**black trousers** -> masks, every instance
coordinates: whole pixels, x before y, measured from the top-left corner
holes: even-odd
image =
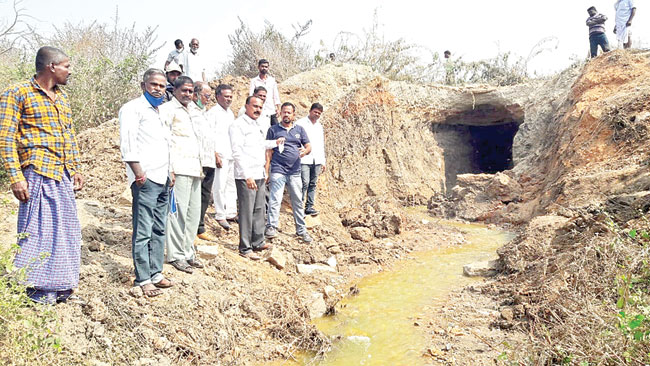
[[[201,189],[201,207],[200,220],[197,232],[197,234],[201,234],[206,231],[204,221],[205,214],[212,198],[211,191],[214,179],[215,173],[215,168],[204,167],[203,170],[204,174],[204,178],[202,182]]]

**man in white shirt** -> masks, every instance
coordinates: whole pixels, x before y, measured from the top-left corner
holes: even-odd
[[[185,75],[190,77],[193,81],[207,81],[205,71],[205,67],[203,58],[198,53],[199,45],[199,41],[195,38],[193,38],[190,43],[190,51],[185,53],[183,69]]]
[[[203,171],[203,179],[201,185],[201,209],[199,223],[197,231],[197,237],[202,240],[213,242],[217,240],[207,232],[204,222],[205,214],[209,205],[216,167],[214,143],[214,127],[213,120],[208,119],[206,106],[212,95],[212,90],[208,83],[199,81],[194,83],[194,93],[192,98],[195,105],[201,112],[200,116],[197,115],[197,121],[200,125],[201,149],[201,160]]]
[[[616,12],[614,33],[617,35],[617,39],[619,43],[619,48],[622,43],[624,49],[630,48],[632,44],[631,37],[631,31],[632,21],[636,13],[636,9],[634,0],[616,0],[615,7]]]
[[[177,64],[182,72],[184,67],[184,46],[182,40],[178,39],[174,42],[176,48],[170,52],[165,63],[164,69],[166,72],[170,71],[168,67],[173,62]]]
[[[314,103],[311,107],[308,116],[299,120],[296,124],[302,127],[306,132],[312,147],[311,152],[307,155],[301,158],[302,196],[304,202],[306,193],[307,196],[305,206],[305,215],[317,215],[318,211],[314,209],[315,194],[318,176],[324,171],[326,166],[325,149],[325,144],[323,127],[319,120],[323,110],[323,106],[319,103]]]
[[[274,77],[273,77],[268,74],[269,70],[269,61],[265,59],[260,59],[258,63],[259,75],[251,80],[249,94],[253,96],[255,89],[261,86],[265,88],[267,93],[267,97],[264,102],[262,114],[270,117],[270,125],[274,125],[278,123],[279,108],[281,103],[277,83]]]
[[[212,192],[215,210],[215,218],[220,226],[226,230],[230,230],[230,225],[227,220],[235,221],[237,214],[237,200],[234,175],[234,162],[232,156],[232,149],[229,134],[229,129],[235,119],[233,112],[229,109],[233,98],[233,86],[226,84],[221,84],[217,86],[215,93],[217,104],[207,112],[207,119],[211,122],[214,127],[211,132],[214,138],[215,164],[216,168],[214,176],[214,182],[212,188]]]
[[[120,146],[122,159],[126,164],[127,177],[132,194],[132,222],[133,226],[132,243],[132,253],[136,276],[134,285],[142,288],[145,296],[152,297],[162,294],[160,288],[172,287],[173,283],[162,275],[164,259],[165,229],[169,206],[168,201],[169,187],[174,185],[174,176],[169,174],[170,144],[170,127],[160,117],[158,106],[162,105],[166,82],[164,71],[157,69],[149,69],[144,74],[142,85],[143,95],[125,104],[119,111],[120,133]]]
[[[167,261],[178,270],[192,274],[194,268],[203,268],[202,264],[196,257],[193,245],[200,219],[202,166],[201,157],[201,125],[202,113],[192,101],[192,97],[194,89],[192,79],[186,76],[181,76],[174,83],[174,98],[160,107],[160,114],[163,121],[171,127],[170,169],[175,175],[176,180],[174,190],[177,207],[177,214],[169,216],[167,226],[166,239]]]
[[[271,125],[270,116],[264,114],[264,110],[256,120],[258,124],[263,130],[265,137],[267,132]],[[262,100],[263,104],[265,102],[267,95],[267,91],[265,87],[260,86],[254,89],[253,96],[254,96]],[[240,117],[245,114],[246,108],[245,106],[241,106],[243,107],[239,110],[238,117]]]
[[[264,235],[265,223],[264,216],[265,194],[264,186],[266,180],[265,174],[266,150],[284,143],[284,139],[280,138],[274,141],[267,141],[256,120],[260,116],[263,106],[262,100],[250,95],[246,100],[246,113],[232,124],[229,130],[229,134],[232,147],[232,154],[235,164],[235,181],[238,201],[239,223],[239,252],[241,256],[253,260],[258,260],[262,258],[254,252],[272,248],[270,244],[264,242]]]

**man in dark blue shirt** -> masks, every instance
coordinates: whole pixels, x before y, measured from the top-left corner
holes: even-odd
[[[289,102],[282,104],[280,112],[281,118],[281,123],[271,126],[267,133],[267,139],[274,139],[285,138],[285,142],[271,150],[267,150],[266,168],[267,172],[267,178],[270,182],[270,196],[265,234],[266,239],[277,236],[280,208],[283,196],[285,183],[288,186],[296,229],[296,233],[305,243],[313,240],[307,231],[305,224],[302,197],[301,158],[311,151],[311,146],[305,130],[300,126],[294,124],[295,105]]]

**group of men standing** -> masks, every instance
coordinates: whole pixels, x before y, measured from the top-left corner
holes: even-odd
[[[145,72],[142,83],[143,95],[122,106],[119,114],[122,158],[126,165],[128,181],[133,197],[132,211],[133,221],[132,252],[136,274],[135,285],[140,286],[147,297],[161,295],[161,289],[172,286],[173,282],[162,275],[164,259],[178,270],[189,273],[204,266],[198,258],[194,246],[195,238],[214,241],[204,225],[205,214],[212,198],[215,208],[215,217],[219,225],[227,231],[234,222],[239,224],[239,254],[251,260],[262,259],[256,252],[271,248],[271,244],[264,240],[277,235],[279,209],[285,182],[289,187],[297,234],[304,242],[312,242],[305,226],[303,197],[307,195],[309,212],[314,214],[313,199],[319,167],[324,165],[324,138],[319,119],[324,107],[315,103],[307,120],[318,142],[319,149],[305,169],[307,185],[303,190],[301,159],[309,159],[311,146],[308,134],[303,127],[294,124],[295,107],[290,103],[280,104],[277,82],[268,74],[269,61],[261,60],[258,65],[260,73],[251,83],[251,94],[246,100],[243,113],[236,119],[230,108],[233,96],[233,86],[219,84],[214,92],[218,103],[208,111],[206,106],[212,95],[212,88],[203,81],[194,82],[191,77],[177,73],[172,67],[166,71],[151,68]],[[271,188],[266,211],[267,182]],[[275,123],[279,114],[282,122]]]
[[[619,45],[626,49],[630,48],[632,44],[631,33],[632,22],[636,14],[635,0],[616,0],[615,5],[615,26],[613,32],[616,34]],[[606,35],[605,24],[608,18],[603,14],[599,13],[595,6],[588,7],[589,18],[587,19],[586,24],[589,28],[590,54],[592,58],[597,56],[599,45],[603,52],[609,52],[611,49]]]
[[[289,102],[280,107],[276,81],[269,78],[267,61],[260,63],[260,76],[251,82],[252,95],[247,98],[243,115],[236,119],[231,109],[233,86],[222,84],[215,89],[217,104],[208,111],[206,106],[213,92],[207,82],[195,82],[189,76],[153,68],[145,72],[141,83],[142,95],[122,106],[119,113],[121,152],[132,197],[132,253],[135,272],[134,286],[140,286],[147,297],[157,296],[175,283],[162,274],[164,260],[185,273],[203,267],[194,250],[195,237],[205,231],[203,219],[212,195],[218,222],[227,228],[229,219],[240,222],[240,255],[250,259],[261,259],[255,252],[271,247],[264,240],[265,223],[276,229],[283,184],[289,183],[296,222],[296,232],[304,242],[312,241],[305,229],[302,196],[308,195],[308,208],[312,208],[316,176],[307,174],[305,188],[301,186],[300,171],[317,172],[321,161],[324,166],[324,142],[318,117],[324,108],[316,103],[310,113],[310,128],[321,130],[317,151],[306,168],[301,168],[301,159],[309,159],[311,146],[306,130],[294,124],[295,107]],[[81,247],[81,229],[75,202],[75,192],[83,188],[84,179],[80,171],[80,158],[68,98],[60,86],[66,84],[71,73],[69,57],[61,49],[45,46],[37,51],[35,64],[36,74],[28,81],[8,87],[0,95],[0,153],[15,197],[20,201],[18,215],[18,250],[14,262],[17,267],[26,269],[27,294],[33,301],[53,304],[67,300],[78,285]],[[264,218],[266,182],[273,181],[273,193],[269,199],[268,222]],[[271,127],[272,116],[282,115],[282,122]],[[265,109],[265,99],[272,105]]]

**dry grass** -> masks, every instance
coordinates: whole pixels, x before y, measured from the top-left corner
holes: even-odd
[[[647,229],[647,220],[643,218],[628,223],[628,228],[624,230],[603,211],[594,210],[580,214],[560,229],[549,243],[517,240],[499,254],[505,261],[506,269],[514,274],[503,281],[512,295],[511,302],[525,305],[527,322],[520,325],[530,334],[532,348],[517,356],[526,358],[525,364],[540,365],[572,364],[579,365],[624,365],[649,363],[650,359],[649,325],[646,320],[635,327],[632,322],[637,315],[647,316],[650,303],[648,293],[650,281],[648,262],[650,251],[648,238],[630,237],[629,230],[634,227]],[[635,330],[646,332],[640,339],[634,339]]]

